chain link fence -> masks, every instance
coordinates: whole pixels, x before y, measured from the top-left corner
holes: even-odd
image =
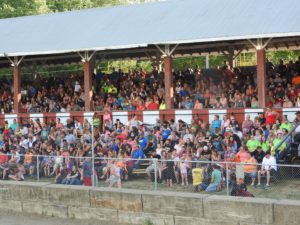
[[[57,155],[23,155],[17,154],[8,155],[4,154],[0,155],[1,160],[0,169],[0,180],[10,180],[36,182],[47,182],[65,185],[78,185],[122,188],[150,190],[205,193],[209,194],[251,197],[258,197],[278,199],[300,199],[300,193],[299,189],[300,181],[300,165],[292,165],[278,164],[270,165],[251,163],[223,162],[178,160],[144,159],[120,158],[96,157],[75,157],[58,153]]]

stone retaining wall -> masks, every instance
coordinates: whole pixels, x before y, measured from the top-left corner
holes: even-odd
[[[78,186],[65,186],[46,183],[16,182],[3,181],[0,184],[0,210],[49,216],[63,218],[90,219],[128,224],[146,224],[146,221],[151,221],[153,224],[162,225],[248,225],[269,224],[280,225],[299,225],[300,221],[298,213],[300,212],[300,201],[284,200],[279,201],[275,200],[258,198],[241,198],[200,194],[168,192],[157,192],[125,189],[93,188]]]

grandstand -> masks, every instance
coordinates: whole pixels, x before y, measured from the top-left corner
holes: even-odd
[[[156,3],[76,11],[72,12],[0,20],[0,67],[13,67],[13,81],[5,77],[1,79],[1,113],[0,117],[1,131],[1,164],[2,179],[24,180],[20,174],[24,164],[28,176],[36,174],[46,177],[55,176],[58,183],[72,182],[57,179],[63,177],[61,170],[82,178],[84,185],[91,185],[89,178],[96,170],[99,181],[113,175],[115,170],[123,173],[122,180],[133,174],[146,173],[145,158],[159,158],[162,163],[155,175],[170,186],[170,176],[174,175],[178,183],[181,176],[178,171],[182,165],[172,165],[169,161],[182,160],[187,162],[189,177],[197,165],[191,161],[207,160],[221,163],[233,157],[225,158],[230,148],[234,148],[233,155],[238,157],[245,149],[259,164],[259,157],[255,158],[258,147],[265,147],[264,152],[272,151],[271,157],[276,157],[276,163],[295,163],[298,159],[298,128],[300,104],[299,91],[300,59],[287,65],[282,62],[275,65],[267,61],[265,54],[267,50],[282,49],[298,49],[299,40],[299,8],[296,0],[284,1],[233,0],[221,5],[220,1],[202,0],[176,0]],[[94,73],[97,61],[104,59],[123,59],[127,58],[150,59],[157,63],[150,74],[140,70],[126,72],[114,70],[112,74]],[[217,69],[204,70],[196,68],[173,72],[172,63],[173,57],[204,55],[213,53],[223,53],[228,60]],[[59,77],[22,77],[22,66],[41,67],[45,64],[57,65],[80,62],[83,66],[82,74],[74,73]],[[257,56],[257,68],[232,68],[235,57],[243,51],[255,51]],[[159,61],[163,61],[163,71],[158,71]],[[233,8],[238,12],[234,16],[227,12]],[[173,166],[177,169],[174,173],[168,170]],[[291,135],[296,131],[295,142]]]

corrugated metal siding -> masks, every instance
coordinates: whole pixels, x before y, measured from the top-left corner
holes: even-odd
[[[172,0],[164,2],[96,9],[69,12],[0,20],[0,56],[3,52],[13,55],[54,53],[93,49],[101,50],[106,49],[144,46],[148,44],[202,42],[206,41],[225,40],[278,36],[291,36],[300,35],[300,7],[299,0],[182,0]]]

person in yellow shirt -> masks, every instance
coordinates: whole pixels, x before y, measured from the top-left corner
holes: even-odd
[[[166,104],[164,100],[162,100],[159,106],[159,110],[165,110],[166,108]]]
[[[197,168],[192,169],[192,173],[193,185],[194,192],[198,191],[200,189],[201,191],[201,185],[204,179],[204,177],[205,169],[198,164],[196,167]]]

